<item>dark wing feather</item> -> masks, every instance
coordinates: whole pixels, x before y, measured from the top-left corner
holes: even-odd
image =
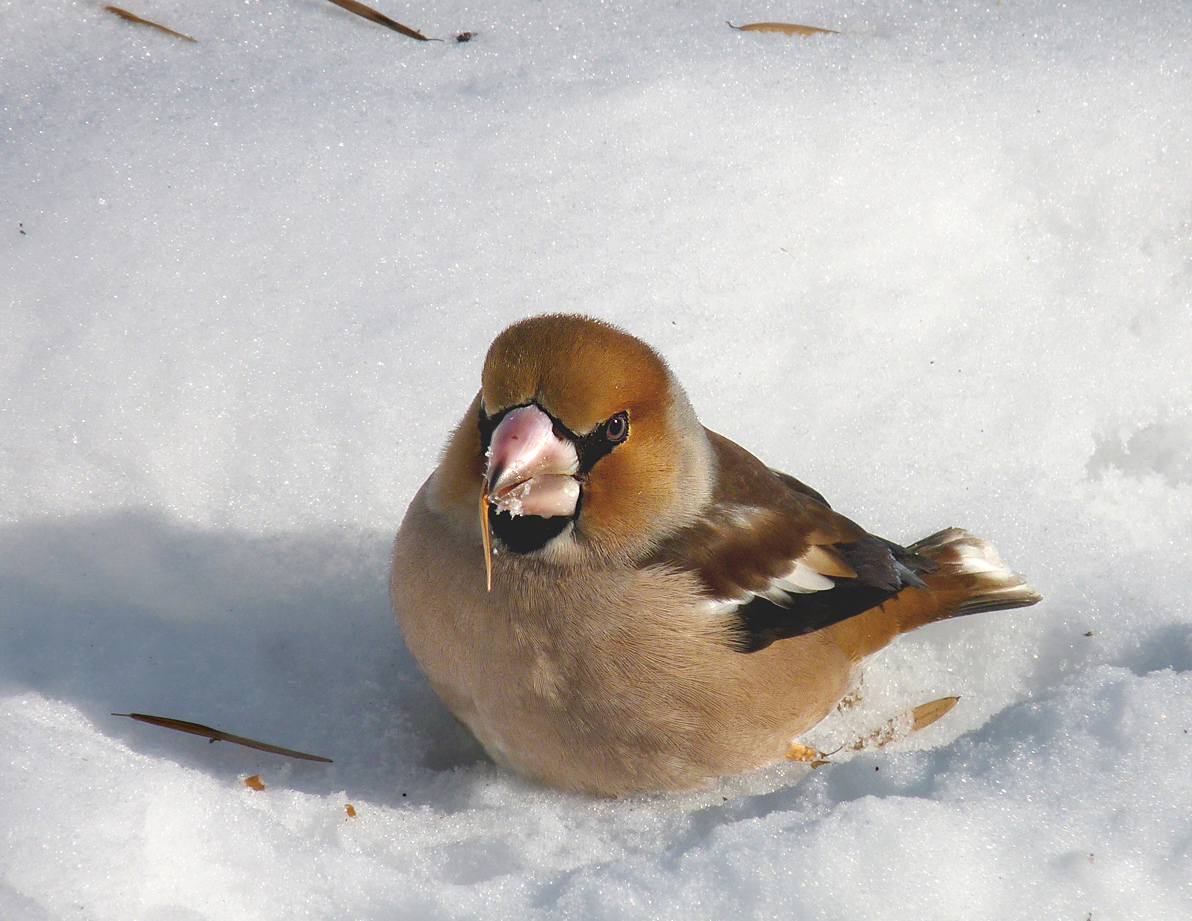
[[[807,595],[791,595],[788,602],[778,603],[760,595],[736,607],[735,615],[739,620],[739,628],[736,632],[736,648],[747,653],[764,649],[775,641],[820,630],[859,614],[882,603],[896,593],[885,589],[866,585],[854,580],[840,580],[834,589]]]
[[[778,600],[758,595],[738,606],[734,614],[740,621],[738,641],[743,652],[755,652],[778,640],[817,631],[862,613],[881,604],[908,586],[925,587],[918,575],[938,568],[935,564],[897,545],[870,534],[857,541],[833,546],[849,563],[857,573],[857,578],[834,577],[834,588],[805,594],[786,594]]]
[[[909,585],[923,587],[918,574],[935,570],[935,564],[905,548],[868,533],[848,519],[832,511],[823,497],[791,476],[771,470],[739,446],[709,430],[718,468],[717,486],[701,520],[682,530],[658,550],[649,562],[692,572],[704,584],[709,600],[735,618],[738,649],[754,653],[780,639],[817,631],[875,607]]]

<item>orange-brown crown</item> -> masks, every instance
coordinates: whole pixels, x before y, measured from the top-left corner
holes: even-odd
[[[522,320],[503,331],[490,346],[483,370],[483,401],[489,414],[534,401],[578,434],[584,434],[617,412],[627,410],[641,419],[655,410],[665,412],[670,402],[669,372],[663,359],[645,343],[607,323],[578,315],[543,315]]]

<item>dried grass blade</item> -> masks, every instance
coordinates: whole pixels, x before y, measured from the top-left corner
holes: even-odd
[[[131,22],[152,27],[177,38],[193,43],[197,43],[196,39],[144,18],[116,6],[106,5],[104,9],[115,14],[124,19]]]
[[[492,553],[488,511],[488,494],[487,489],[482,489],[480,496],[480,523],[483,549],[485,557],[486,575],[486,590],[491,593],[492,573]]]
[[[726,22],[730,27],[739,31],[774,32],[778,32],[788,35],[798,35],[807,36],[817,34],[840,34],[838,31],[824,28],[797,24],[776,22],[761,22],[748,24],[741,26],[735,26],[730,22]]]
[[[331,0],[329,1],[352,13],[405,35],[420,41],[441,41],[441,39],[430,38],[394,20],[356,0]]]
[[[253,749],[297,759],[325,763],[332,763],[331,759],[301,752],[227,733],[201,724],[170,718],[137,713],[112,713],[113,716],[126,717],[160,727],[201,736],[213,741],[225,741]]]

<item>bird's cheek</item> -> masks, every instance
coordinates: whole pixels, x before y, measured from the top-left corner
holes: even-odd
[[[617,551],[631,551],[652,541],[659,530],[667,527],[667,500],[672,486],[658,469],[633,464],[628,453],[614,452],[601,460],[592,472],[584,489],[580,515],[580,527],[595,540]]]

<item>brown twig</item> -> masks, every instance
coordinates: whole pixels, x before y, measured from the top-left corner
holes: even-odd
[[[112,713],[113,716],[126,717],[160,727],[197,735],[207,738],[211,741],[226,741],[253,749],[298,759],[326,763],[332,763],[331,759],[305,753],[234,735],[200,724],[171,718],[135,713]]]

